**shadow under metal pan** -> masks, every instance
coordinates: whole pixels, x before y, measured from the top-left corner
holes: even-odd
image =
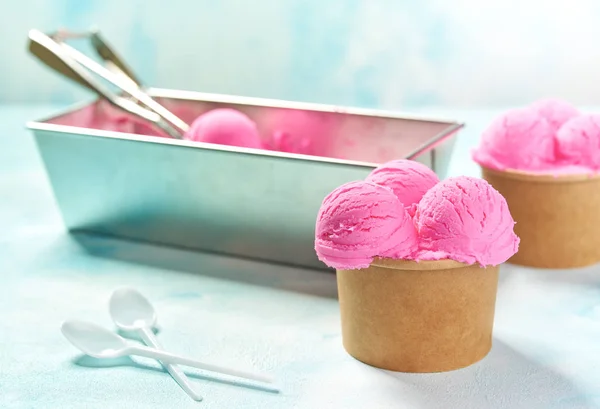
[[[463,125],[459,123],[412,117],[380,111],[152,88],[148,93],[188,123],[204,112],[217,108],[229,107],[242,111],[255,121],[263,137],[282,130],[307,137],[315,154],[308,155],[214,145],[133,133],[136,125],[130,117],[101,100],[81,104],[47,119],[27,123],[33,133],[66,226],[73,231],[85,231],[136,240],[319,269],[326,268],[316,257],[314,249],[314,231],[316,215],[323,199],[331,190],[346,182],[363,178],[377,165],[393,159],[408,158],[417,160],[431,167],[441,177],[445,176],[456,133]]]

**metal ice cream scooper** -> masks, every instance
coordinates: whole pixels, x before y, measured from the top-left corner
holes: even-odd
[[[91,90],[112,104],[135,116],[150,122],[174,138],[181,139],[185,133],[189,129],[189,125],[147,94],[140,82],[130,69],[105,42],[97,30],[86,33],[76,33],[64,30],[48,35],[36,30],[30,30],[29,35],[29,51],[41,61],[51,68],[83,86]],[[88,38],[96,52],[105,63],[104,65],[87,56],[66,43],[67,39]],[[114,91],[104,83],[109,84],[119,92]]]

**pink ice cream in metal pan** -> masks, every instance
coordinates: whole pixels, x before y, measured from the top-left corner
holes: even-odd
[[[256,125],[252,120],[242,113],[236,110],[228,108],[222,108],[209,111],[201,115],[191,124],[190,128],[183,137],[186,139],[201,142],[221,144],[226,145],[261,149],[263,145]]]
[[[305,267],[324,268],[314,253],[314,220],[323,198],[336,187],[348,181],[365,178],[376,165],[397,158],[419,158],[439,174],[445,174],[454,134],[463,127],[462,123],[377,110],[176,90],[149,88],[127,76],[128,70],[119,73],[97,64],[91,66],[73,53],[63,52],[64,33],[57,37],[32,30],[29,37],[29,51],[48,66],[96,93],[100,99],[30,123],[68,228],[78,229],[146,241]],[[104,93],[101,81],[92,81],[69,68],[76,65],[83,70],[97,72],[121,91]],[[191,140],[182,138],[197,119],[210,125]],[[415,206],[406,206],[389,190],[390,203],[410,216]],[[253,123],[260,137],[262,152],[246,145],[257,146]],[[223,109],[230,113],[215,121],[215,111]],[[99,44],[97,33],[92,33],[93,44]],[[111,68],[124,66],[112,60]]]
[[[255,122],[242,112],[231,108],[217,108],[200,115],[192,123],[189,130],[184,134],[184,139],[193,141],[248,148],[270,150],[291,153],[310,154],[311,142],[305,135],[311,130],[307,129],[297,130],[294,134],[288,131],[277,130],[263,139]],[[288,129],[285,125],[281,129]]]

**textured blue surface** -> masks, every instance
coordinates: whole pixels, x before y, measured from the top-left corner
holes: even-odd
[[[149,85],[162,87],[349,105],[390,108],[419,105],[472,106],[521,104],[548,95],[566,98],[578,104],[596,104],[600,88],[596,74],[600,59],[600,48],[596,46],[599,33],[600,3],[593,0],[550,1],[488,0],[483,3],[477,0],[361,0],[264,0],[253,2],[234,0],[172,0],[168,1],[118,0],[0,0],[7,17],[3,20],[0,53],[3,57],[3,74],[0,78],[0,102],[49,102],[78,100],[84,93],[41,66],[24,52],[28,29],[54,30],[62,26],[80,31],[95,24]]]
[[[0,290],[0,407],[4,409],[23,408],[130,408],[284,408],[307,409],[323,408],[568,409],[600,408],[600,267],[567,271],[543,271],[504,265],[501,272],[493,350],[483,361],[465,369],[441,374],[398,374],[371,368],[348,357],[341,345],[335,277],[331,274],[276,266],[85,235],[68,235],[64,230],[30,134],[22,128],[25,121],[52,112],[51,107],[12,107],[0,107]],[[68,318],[91,320],[112,328],[106,304],[113,288],[132,285],[146,294],[157,307],[161,330],[158,336],[169,351],[214,361],[231,362],[272,373],[281,381],[281,395],[207,378],[207,374],[192,372],[206,401],[194,404],[154,362],[140,359],[102,362],[80,355],[59,333],[60,322]],[[460,136],[450,173],[477,174],[477,168],[466,159],[466,151],[495,112],[489,111],[446,111],[450,116],[470,124]]]

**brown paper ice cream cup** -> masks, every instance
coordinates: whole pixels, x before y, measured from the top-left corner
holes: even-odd
[[[556,177],[552,175],[537,175],[515,171],[498,171],[482,168],[483,177],[506,198],[511,214],[516,222],[515,232],[520,238],[519,251],[508,261],[515,264],[541,268],[569,268],[586,266],[600,262],[600,176],[578,175],[566,175]]]
[[[338,270],[337,277],[342,326],[343,344],[349,354],[366,364],[385,369],[404,372],[443,372],[469,366],[485,357],[491,349],[499,266],[484,268],[478,265],[468,265],[450,260],[414,262],[402,260],[376,259],[369,268],[358,270]]]

